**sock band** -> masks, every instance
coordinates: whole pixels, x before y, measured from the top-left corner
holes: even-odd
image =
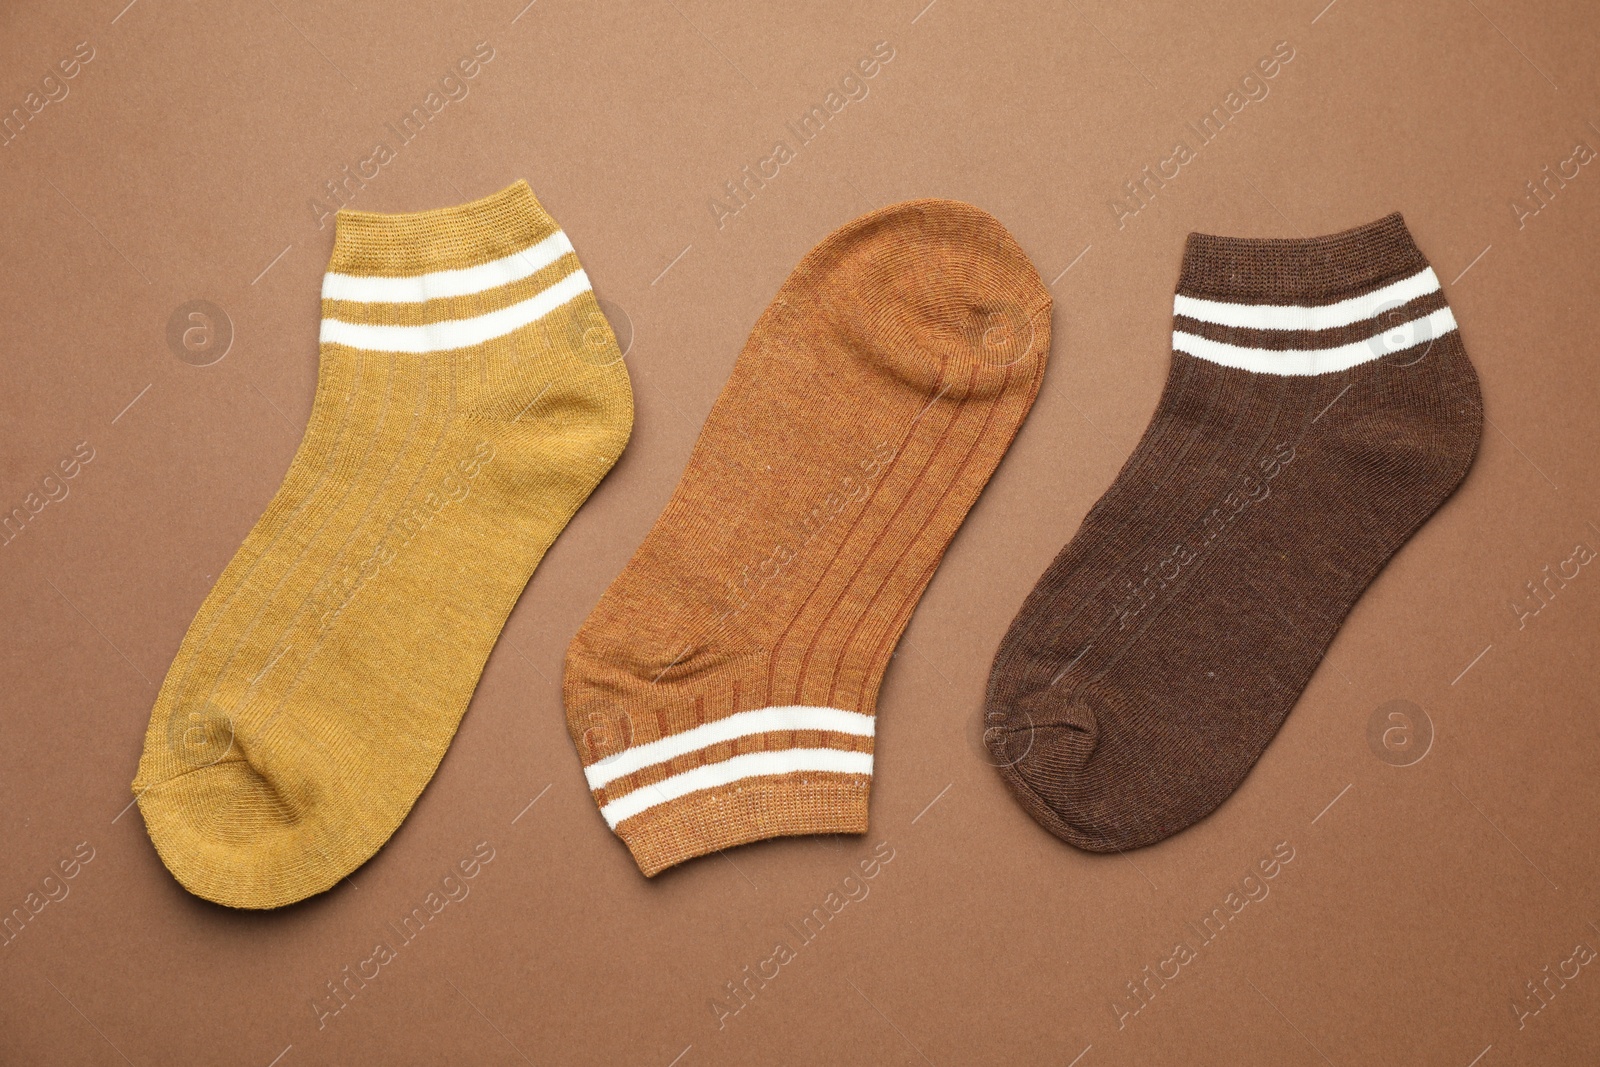
[[[540,320],[592,288],[584,271],[575,268],[558,282],[515,304],[469,318],[448,319],[417,325],[376,325],[326,318],[321,321],[320,342],[377,352],[420,354],[450,351],[482,344],[507,335]]]
[[[722,743],[765,734],[810,730],[872,738],[875,732],[875,717],[856,712],[826,707],[790,706],[767,708],[743,712],[647,743],[622,750],[583,769],[591,789],[598,790],[617,780],[649,766],[703,750]]]
[[[564,232],[557,232],[507,256],[474,266],[430,272],[410,277],[388,277],[345,274],[330,270],[325,276],[322,291],[323,300],[341,300],[371,303],[407,303],[474,294],[524,279],[575,250]]]
[[[1250,339],[1256,344],[1241,345],[1204,336],[1175,327],[1172,340],[1174,350],[1227,367],[1259,373],[1292,376],[1310,376],[1342,372],[1368,362],[1424,345],[1458,328],[1449,307],[1441,307],[1388,326],[1376,318],[1362,324],[1359,338],[1320,348],[1321,339],[1301,333]]]
[[[1175,293],[1174,314],[1182,318],[1223,326],[1262,330],[1320,331],[1351,325],[1375,317],[1385,310],[1411,302],[1440,291],[1440,283],[1431,267],[1369,293],[1333,303],[1313,306],[1239,303],[1212,300]]]
[[[873,753],[823,748],[788,748],[747,753],[718,762],[705,764],[672,776],[652,785],[638,789],[602,806],[601,813],[613,830],[624,820],[650,809],[696,792],[733,785],[747,780],[806,771],[817,771],[871,777]]]

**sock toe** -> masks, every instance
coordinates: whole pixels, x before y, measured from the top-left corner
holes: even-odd
[[[1025,739],[1026,754],[1019,755],[1014,764],[1019,775],[1028,785],[1060,810],[1070,805],[1076,779],[1093,755],[1100,736],[1099,721],[1090,702],[1080,694],[1061,694],[1045,691],[1018,700],[1011,717],[1009,749],[1015,753],[1020,739]]]
[[[1107,765],[1107,725],[1119,705],[1106,694],[1077,690],[1045,689],[1012,701],[984,735],[994,759],[1014,793],[1033,817],[1059,838],[1083,850],[1100,853],[1118,852],[1151,844],[1176,831],[1176,827],[1153,828],[1146,823],[1144,808],[1128,805],[1124,790],[1140,788],[1126,768]]]
[[[149,836],[166,866],[186,890],[209,901],[235,908],[272,908],[328,890],[348,871],[362,864],[383,842],[369,842],[368,826],[331,827],[321,813],[330,809],[321,780],[307,766],[275,758],[269,746],[252,748],[236,736],[220,759],[188,768],[158,784],[144,787],[137,799]]]

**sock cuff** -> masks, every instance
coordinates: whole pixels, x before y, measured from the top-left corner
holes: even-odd
[[[1333,234],[1307,238],[1243,238],[1191,233],[1186,242],[1177,293],[1188,297],[1245,304],[1308,305],[1323,304],[1366,293],[1429,268],[1427,263],[1397,211],[1373,222]]]
[[[807,771],[747,779],[718,789],[698,792],[652,808],[623,822],[616,829],[646,877],[693,858],[744,844],[776,837],[867,833],[871,774]]]
[[[872,777],[875,716],[840,708],[794,705],[743,711],[672,733],[654,731],[585,766],[584,773],[603,818],[628,845],[646,876],[709,852],[776,836],[865,832],[867,795]],[[639,716],[640,728],[649,729],[651,716]]]
[[[1174,303],[1173,350],[1179,353],[1238,370],[1283,376],[1310,376],[1339,372],[1417,348],[1425,352],[1457,328],[1438,278],[1410,236],[1399,213],[1337,234],[1301,239],[1252,239],[1190,234]]]
[[[503,190],[466,204],[410,213],[377,213],[344,209],[337,212],[335,244],[327,271],[337,274],[403,276],[466,268],[512,256],[559,232],[556,223],[537,200],[526,180],[519,180]]]

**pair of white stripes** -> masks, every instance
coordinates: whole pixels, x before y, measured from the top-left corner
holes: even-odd
[[[1389,328],[1371,338],[1330,348],[1278,350],[1249,347],[1221,342],[1175,329],[1172,342],[1175,350],[1228,367],[1276,375],[1312,375],[1337,372],[1437,339],[1458,328],[1448,306]],[[1319,306],[1250,305],[1201,299],[1178,294],[1174,298],[1174,314],[1221,326],[1273,331],[1311,331],[1331,329],[1377,319],[1379,315],[1441,289],[1439,281],[1431,267],[1367,294]]]
[[[592,288],[586,273],[579,267],[549,287],[520,302],[478,316],[415,326],[371,325],[324,317],[321,323],[321,341],[373,351],[421,354],[478,345],[513,332],[541,319]],[[503,258],[475,266],[405,277],[361,276],[327,272],[322,289],[323,299],[371,303],[421,303],[429,300],[477,294],[527,278],[574,251],[565,233],[558,231],[538,243]]]
[[[782,706],[746,711],[622,751],[584,768],[590,789],[597,789],[639,770],[719,744],[761,734],[801,730],[820,731],[864,737],[874,737],[875,717],[843,709],[815,706]],[[748,753],[687,770],[614,799],[600,808],[603,816],[614,830],[621,822],[650,809],[688,795],[754,778],[807,771],[830,772],[871,776],[873,754],[824,748],[792,748]]]

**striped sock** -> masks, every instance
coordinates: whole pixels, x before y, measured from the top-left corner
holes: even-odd
[[[986,741],[1006,781],[1030,815],[1063,840],[1091,851],[1116,851],[1157,842],[1206,816],[1235,790],[1283,722],[1355,601],[1390,557],[1456,488],[1474,458],[1483,419],[1478,382],[1434,274],[1397,214],[1344,233],[1306,240],[1248,240],[1191,235],[1177,291],[1171,368],[1161,401],[1138,449],[1027,598],[994,660],[986,709]]]
[[[407,215],[342,212],[324,288],[320,369],[308,428],[283,484],[200,608],[157,696],[134,788],[152,841],[169,869],[191,893],[237,908],[276,907],[327,889],[371,856],[396,829],[444,756],[501,627],[544,552],[621,452],[631,427],[631,393],[619,352],[567,239],[521,182],[491,197],[463,206]]]
[[[757,324],[708,418],[666,512],[576,636],[568,653],[564,693],[569,723],[595,801],[646,875],[707,852],[778,835],[866,832],[878,684],[897,640],[948,543],[1021,424],[1040,385],[1048,346],[1050,300],[1031,264],[999,223],[976,208],[948,201],[918,201],[881,210],[839,229],[801,261]]]

